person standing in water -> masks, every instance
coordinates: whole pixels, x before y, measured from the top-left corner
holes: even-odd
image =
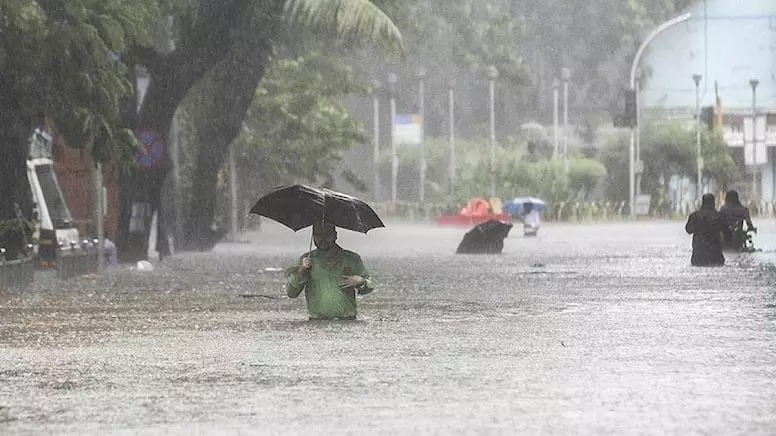
[[[524,236],[537,236],[539,229],[541,225],[541,218],[539,212],[532,206],[534,206],[531,202],[527,202],[523,204],[524,213],[523,222],[524,232]]]
[[[743,223],[746,222],[747,229],[756,233],[756,229],[751,220],[749,209],[741,203],[737,190],[731,190],[726,193],[725,202],[719,212],[726,224],[723,234],[723,242],[726,249],[731,249],[738,250],[742,248],[746,234],[743,228]]]
[[[725,225],[724,220],[716,210],[715,205],[715,199],[713,194],[703,194],[701,208],[690,215],[685,227],[686,232],[693,235],[691,264],[694,266],[719,266],[724,265],[725,261],[722,251],[722,239],[721,235]]]
[[[357,315],[356,295],[367,295],[375,289],[369,274],[360,257],[357,253],[342,248],[336,243],[337,237],[336,227],[325,223],[313,225],[313,239],[316,249],[300,257],[299,265],[286,269],[287,284],[286,291],[289,298],[297,298],[304,290],[307,308],[311,319],[355,319]]]

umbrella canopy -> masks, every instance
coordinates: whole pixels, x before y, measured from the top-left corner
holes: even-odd
[[[476,226],[466,233],[458,247],[456,253],[461,254],[495,254],[503,252],[504,240],[508,235],[513,226],[511,223],[507,223],[497,220],[489,220]]]
[[[296,231],[311,226],[317,222],[325,222],[338,227],[362,233],[366,233],[373,228],[385,227],[377,214],[368,204],[357,198],[330,189],[298,184],[289,186],[282,186],[274,189],[259,199],[251,209],[249,213],[260,215],[276,221]]]
[[[532,204],[533,209],[540,213],[545,209],[546,203],[542,200],[537,198],[531,197],[518,197],[513,199],[504,205],[503,210],[513,216],[518,215],[522,215],[524,212],[524,205],[528,203]]]

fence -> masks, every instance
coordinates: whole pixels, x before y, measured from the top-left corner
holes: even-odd
[[[64,280],[83,275],[96,273],[98,269],[98,260],[99,260],[97,248],[94,244],[89,243],[85,243],[80,246],[73,244],[69,249],[62,247],[57,248],[57,274],[59,278]]]
[[[4,249],[0,256],[0,289],[23,289],[28,287],[34,282],[35,274],[35,267],[33,257],[28,257],[7,261],[5,259]]]
[[[548,204],[542,215],[546,222],[621,221],[629,219],[629,214],[627,202],[616,202],[603,201],[599,202],[562,202]],[[373,203],[372,205],[380,217],[411,222],[432,222],[440,216],[457,214],[460,208],[458,205],[436,204],[423,204],[404,202],[394,203]],[[651,205],[648,217],[655,219],[685,219],[698,208],[696,202],[685,202],[675,205],[667,201],[656,201]],[[764,218],[776,218],[776,201],[760,201],[747,204],[753,217]]]

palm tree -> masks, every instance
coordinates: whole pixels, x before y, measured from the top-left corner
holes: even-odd
[[[292,24],[301,25],[312,30],[322,30],[328,33],[332,33],[341,39],[384,44],[403,51],[403,41],[401,32],[385,12],[369,0],[286,0],[284,15],[287,22]]]

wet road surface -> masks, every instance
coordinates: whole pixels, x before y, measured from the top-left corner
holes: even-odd
[[[221,244],[211,253],[178,255],[150,272],[115,270],[100,278],[83,277],[63,284],[48,281],[25,293],[0,291],[0,434],[464,434],[773,434],[776,427],[776,293],[772,274],[756,262],[774,255],[776,223],[759,222],[761,255],[728,255],[728,266],[710,269],[689,267],[690,243],[681,223],[650,222],[638,224],[546,225],[538,238],[525,238],[516,226],[501,256],[452,255],[465,230],[396,224],[364,236],[340,230],[341,245],[359,251],[378,282],[378,292],[359,300],[359,322],[307,322],[303,299],[285,299],[282,276],[274,268],[288,266],[308,247],[309,231],[293,232],[267,222],[263,231],[244,236],[250,244]]]

